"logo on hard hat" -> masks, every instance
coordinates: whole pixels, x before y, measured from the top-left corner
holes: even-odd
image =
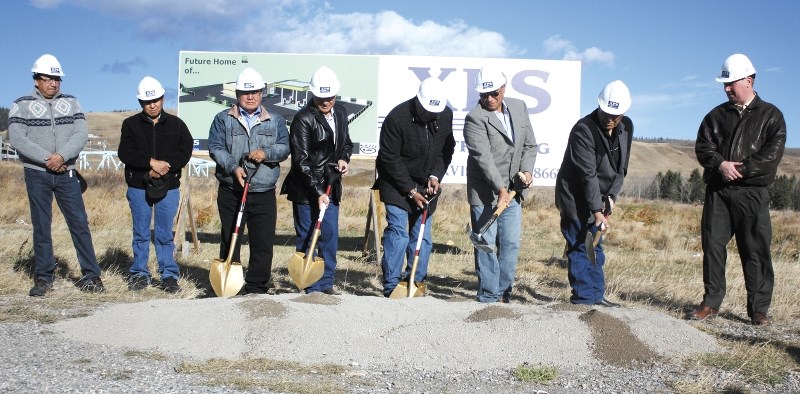
[[[433,99],[429,101],[429,105],[435,107],[440,105],[440,100],[435,100]]]
[[[61,72],[59,67],[51,67],[51,73],[56,74],[60,73]]]
[[[319,89],[320,93],[330,93],[331,89],[330,87],[326,86],[324,87],[320,87]]]
[[[156,91],[154,90],[150,90],[145,92],[145,97],[152,97],[156,96]]]
[[[482,84],[482,88],[485,89],[489,88],[493,88],[493,82],[483,82]]]
[[[251,82],[245,82],[243,85],[244,88],[247,89],[253,89],[255,88],[255,84]]]
[[[729,71],[721,71],[721,78],[729,78],[730,76],[730,75]]]
[[[608,107],[612,109],[619,109],[619,103],[617,102],[612,101],[608,101]]]

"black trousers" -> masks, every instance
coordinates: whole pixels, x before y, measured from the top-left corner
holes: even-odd
[[[239,241],[234,247],[232,261],[240,263],[241,236],[246,225],[247,229],[250,251],[249,262],[245,277],[245,291],[249,293],[266,293],[270,281],[277,214],[275,189],[270,191],[257,193],[249,192],[246,200],[239,231]],[[226,259],[229,250],[231,237],[235,228],[242,195],[241,191],[235,191],[224,186],[220,185],[218,189],[217,207],[220,215],[222,239],[220,246],[220,259]]]
[[[774,281],[774,274],[770,251],[772,232],[769,210],[769,193],[767,187],[740,188],[725,187],[720,189],[707,187],[702,219],[703,277],[705,292],[702,304],[718,310],[726,293],[725,269],[727,256],[726,247],[731,238],[735,236],[744,274],[747,297],[747,314],[752,318],[756,312],[767,314],[771,303]]]

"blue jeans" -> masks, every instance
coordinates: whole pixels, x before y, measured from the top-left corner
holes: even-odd
[[[101,269],[97,262],[94,250],[86,212],[79,183],[71,170],[61,173],[56,173],[25,168],[24,173],[31,214],[31,218],[33,229],[34,253],[34,279],[40,279],[52,283],[56,265],[53,250],[51,231],[52,219],[52,202],[54,196],[69,229],[73,244],[75,248],[83,279],[89,279],[101,276]]]
[[[562,218],[560,226],[563,235],[568,245],[568,277],[572,290],[571,303],[578,304],[594,304],[604,299],[605,289],[605,280],[603,268],[605,261],[605,257],[602,247],[602,237],[595,249],[595,263],[590,262],[585,243],[587,232],[594,234],[599,230],[593,222],[585,223],[578,220]]]
[[[383,290],[385,297],[390,294],[401,280],[407,280],[412,267],[422,219],[422,210],[416,210],[411,213],[395,205],[385,204],[386,211],[387,225],[384,231],[382,240],[383,252],[381,263],[383,275]],[[418,263],[414,279],[415,283],[424,281],[427,275],[428,263],[432,248],[431,235],[432,217],[428,215],[420,247]],[[405,260],[406,265],[404,270],[403,264]]]
[[[326,264],[322,278],[307,288],[307,293],[323,291],[333,288],[335,269],[337,264],[336,255],[338,248],[338,229],[339,205],[331,202],[326,209],[320,228],[321,232],[314,252],[315,256],[319,254]],[[308,251],[320,211],[317,205],[293,203],[293,214],[296,233],[296,251],[308,254]]]
[[[483,235],[483,239],[495,249],[491,252],[487,253],[475,248],[475,267],[478,278],[477,300],[481,302],[497,302],[501,297],[506,300],[510,297],[515,277],[515,271],[518,258],[521,232],[521,207],[515,199],[509,205]],[[495,207],[488,205],[471,205],[471,223],[473,229],[479,229],[490,219],[493,214]]]
[[[169,278],[179,279],[179,268],[174,258],[173,225],[180,198],[180,192],[178,188],[172,189],[167,192],[166,196],[159,200],[154,201],[147,197],[145,189],[141,189],[129,187],[126,196],[131,210],[133,235],[132,240],[133,262],[130,268],[131,278],[142,275],[150,282],[150,274],[148,266],[151,237],[150,226],[153,209],[155,210],[154,227],[154,244],[158,265],[158,270],[161,280]]]

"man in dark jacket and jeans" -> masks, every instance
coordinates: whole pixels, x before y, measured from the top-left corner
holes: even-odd
[[[310,245],[315,223],[324,205],[325,211],[321,228],[321,235],[318,245],[321,256],[325,263],[325,269],[322,278],[307,288],[306,293],[323,292],[329,294],[336,294],[333,285],[338,245],[338,227],[339,205],[342,193],[341,175],[347,175],[353,146],[349,134],[348,119],[346,109],[340,104],[336,104],[336,97],[340,88],[340,83],[335,73],[329,67],[321,67],[312,76],[310,83],[310,90],[313,96],[311,101],[294,116],[290,127],[291,156],[292,164],[290,172],[283,184],[281,192],[293,203],[293,214],[296,233],[296,251],[306,253]],[[328,185],[332,189],[330,195],[326,194]]]
[[[410,272],[422,217],[422,210],[429,200],[439,192],[440,183],[452,158],[455,146],[452,130],[452,110],[447,107],[446,92],[442,82],[435,78],[429,78],[421,83],[417,95],[393,108],[382,123],[376,167],[378,177],[372,189],[379,189],[381,201],[386,205],[387,226],[384,231],[382,263],[384,295],[388,297],[401,280],[401,276],[407,276]],[[432,222],[430,218],[437,204],[435,199],[428,207],[428,217],[423,236],[415,278],[409,280],[420,282],[426,280],[428,261],[432,247],[430,230]],[[408,264],[403,275],[404,255]]]
[[[775,179],[777,168],[783,154],[786,138],[786,125],[782,112],[774,105],[762,100],[753,89],[756,72],[750,60],[744,54],[734,54],[727,58],[716,81],[723,83],[728,100],[714,108],[705,116],[699,128],[695,148],[696,156],[703,167],[706,190],[701,227],[702,236],[704,297],[700,307],[687,315],[688,319],[701,320],[718,314],[726,290],[725,269],[727,254],[726,247],[732,236],[735,236],[743,269],[747,296],[747,314],[754,325],[769,325],[768,311],[771,303],[774,279],[770,248],[772,232],[769,208],[769,187]]]
[[[148,267],[152,210],[155,210],[154,229],[154,241],[159,273],[163,289],[171,294],[180,290],[178,283],[180,275],[177,263],[174,258],[173,225],[179,204],[181,170],[191,159],[193,138],[186,125],[180,118],[163,111],[164,95],[165,91],[159,81],[148,76],[142,79],[138,87],[137,98],[143,111],[124,120],[122,124],[118,156],[125,165],[125,178],[128,188],[126,195],[130,207],[133,226],[133,235],[132,239],[133,259],[128,280],[129,290],[136,291],[145,289],[152,282]]]
[[[571,130],[555,187],[555,202],[560,212],[560,228],[567,244],[566,254],[568,259],[568,278],[572,291],[570,302],[576,304],[597,305],[605,307],[620,307],[605,297],[605,255],[603,249],[602,235],[608,226],[607,218],[622,187],[628,168],[633,130],[633,123],[625,114],[633,102],[628,88],[621,80],[616,80],[605,86],[598,96],[598,108],[578,121]]]

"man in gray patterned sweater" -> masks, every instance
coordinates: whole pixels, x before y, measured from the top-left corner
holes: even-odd
[[[9,113],[9,139],[22,159],[33,228],[34,250],[34,286],[30,291],[29,296],[44,296],[52,286],[56,264],[53,252],[51,231],[52,217],[52,201],[54,196],[63,214],[71,235],[81,269],[82,276],[77,285],[81,290],[94,293],[104,292],[105,288],[100,278],[101,268],[97,263],[75,164],[80,152],[88,140],[88,130],[84,114],[76,98],[60,92],[61,78],[65,75],[58,60],[53,55],[45,54],[37,59],[32,69],[35,90],[30,94],[15,100]]]

